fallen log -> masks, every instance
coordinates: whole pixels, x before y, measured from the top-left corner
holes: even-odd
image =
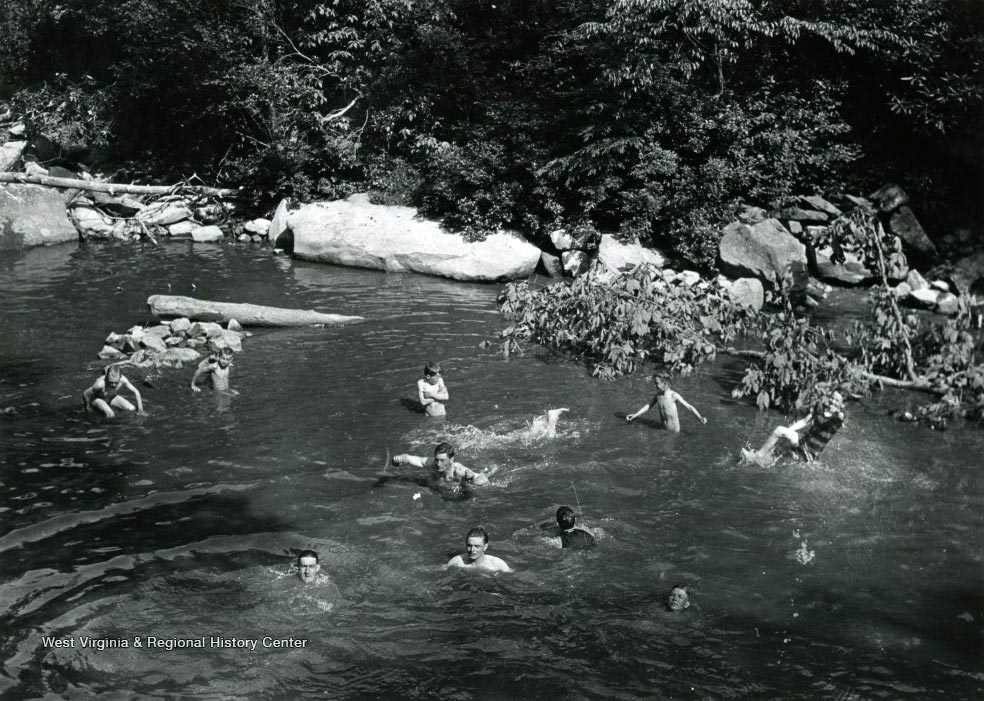
[[[183,296],[153,295],[146,300],[151,311],[156,317],[182,317],[202,321],[225,322],[234,319],[244,326],[265,326],[270,327],[293,326],[333,325],[364,320],[362,316],[351,316],[323,313],[311,310],[298,310],[249,304],[206,301]]]
[[[114,195],[119,194],[168,195],[177,192],[188,192],[203,195],[232,198],[238,196],[239,190],[180,184],[165,186],[141,185],[99,182],[86,180],[20,173],[2,172],[0,176],[0,183],[34,184],[59,188],[104,192]]]

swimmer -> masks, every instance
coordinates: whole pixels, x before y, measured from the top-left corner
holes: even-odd
[[[678,584],[672,588],[668,596],[666,603],[667,608],[671,611],[676,612],[682,611],[690,606],[688,591],[686,587]]]
[[[93,407],[103,414],[106,418],[113,418],[115,414],[113,409],[124,411],[137,411],[140,415],[144,413],[141,394],[122,373],[118,365],[112,364],[105,367],[103,373],[83,394],[83,406],[86,411]],[[128,389],[134,396],[136,403],[136,407],[118,393],[122,389]]]
[[[560,408],[546,411],[544,415],[536,417],[530,425],[528,430],[530,437],[537,438],[552,438],[556,437],[556,428],[557,422],[561,414],[569,411],[569,408]]]
[[[444,569],[453,567],[466,568],[472,568],[492,572],[513,572],[506,562],[499,558],[486,553],[489,541],[489,536],[483,527],[474,527],[466,534],[466,552],[463,556],[458,554],[448,562]]]
[[[843,398],[840,392],[834,391],[829,397],[821,398],[807,416],[788,426],[778,426],[772,433],[759,450],[755,451],[745,448],[741,451],[744,460],[766,466],[770,465],[776,461],[775,451],[780,440],[784,439],[792,446],[798,449],[807,462],[813,462],[844,423]]]
[[[439,482],[453,482],[459,484],[466,482],[476,486],[482,486],[488,484],[488,472],[476,472],[453,460],[455,453],[454,447],[450,443],[444,442],[435,447],[434,456],[430,458],[405,454],[396,455],[392,459],[393,465],[401,465],[408,464],[421,468],[430,468],[431,476]]]
[[[424,377],[417,382],[419,401],[426,414],[431,417],[446,416],[446,411],[443,402],[448,401],[449,395],[441,374],[441,368],[439,364],[429,362],[424,369]]]
[[[560,529],[561,548],[581,549],[591,547],[596,544],[595,537],[584,529],[575,527],[575,512],[568,506],[563,506],[558,509],[556,516],[557,522]]]
[[[198,385],[199,381],[206,376],[210,377],[213,389],[234,394],[239,394],[236,390],[229,389],[229,379],[233,357],[232,348],[224,347],[217,353],[212,354],[205,360],[201,362],[195,372],[191,381],[191,389],[196,392],[201,391]]]
[[[299,553],[297,560],[297,570],[299,579],[306,584],[316,583],[320,569],[319,558],[317,552],[312,550],[304,550]]]
[[[671,388],[665,379],[656,375],[653,380],[656,392],[652,400],[636,412],[626,416],[626,421],[630,422],[639,416],[650,410],[653,405],[657,407],[662,427],[671,432],[680,433],[680,422],[676,403],[680,404],[693,413],[702,424],[706,424],[707,420],[691,405],[680,395]]]

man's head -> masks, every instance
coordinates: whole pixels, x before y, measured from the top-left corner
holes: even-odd
[[[657,392],[662,392],[669,389],[669,384],[666,379],[666,378],[661,375],[653,375],[653,383],[655,388]]]
[[[666,605],[670,611],[678,612],[688,608],[690,604],[687,588],[678,584],[672,588],[668,596]]]
[[[440,364],[430,362],[424,368],[424,376],[429,381],[436,381],[440,377],[442,370]]]
[[[308,584],[316,580],[320,567],[318,555],[316,551],[310,550],[304,550],[299,553],[297,560],[298,577],[305,583]]]
[[[119,366],[115,364],[112,364],[105,367],[104,374],[105,379],[108,384],[117,384],[121,378],[121,370]]]
[[[442,470],[446,470],[451,466],[455,452],[453,445],[447,442],[442,442],[435,447],[434,455],[436,466]]]
[[[562,506],[557,510],[556,515],[557,522],[562,531],[566,531],[574,528],[576,519],[574,510],[567,506]]]
[[[468,531],[466,538],[466,545],[467,557],[470,562],[474,562],[483,556],[488,546],[489,538],[487,533],[483,527],[475,527]]]

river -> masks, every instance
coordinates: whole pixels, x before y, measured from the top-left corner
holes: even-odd
[[[583,366],[536,351],[507,360],[479,344],[504,326],[494,303],[500,287],[297,262],[249,245],[205,246],[173,242],[163,246],[63,246],[4,255],[0,262],[0,406],[17,410],[0,418],[0,694],[12,698],[75,698],[588,699],[980,699],[984,690],[984,431],[957,427],[943,433],[896,422],[887,412],[916,398],[890,393],[848,406],[848,421],[818,463],[748,467],[735,460],[741,445],[760,442],[782,418],[730,398],[742,364],[724,358],[673,385],[709,419],[704,427],[684,411],[679,436],[657,430],[647,415],[628,425],[623,418],[651,398],[643,373],[610,382],[595,381]],[[192,369],[169,370],[151,386],[139,384],[148,414],[106,422],[81,412],[80,395],[103,367],[96,355],[108,333],[148,321],[147,296],[166,293],[364,315],[365,322],[340,328],[254,330],[232,368],[232,398],[187,389]],[[495,470],[491,484],[462,499],[429,491],[414,468],[386,466],[386,456],[402,452],[426,455],[444,438],[456,443],[460,463]],[[493,577],[442,570],[470,527],[481,524],[491,533],[489,552],[506,560],[517,572]],[[539,528],[565,503],[575,507],[600,541],[591,551],[561,551]],[[451,397],[446,421],[414,412],[415,383],[428,359],[441,362]],[[305,587],[290,571],[298,550],[320,552],[323,582]],[[526,422],[552,407],[569,407],[553,440],[531,437]],[[674,615],[661,605],[676,582],[690,586],[692,607]]]

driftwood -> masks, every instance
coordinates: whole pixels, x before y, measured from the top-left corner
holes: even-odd
[[[52,187],[90,191],[105,192],[112,194],[167,195],[177,192],[188,192],[217,197],[236,197],[240,193],[235,189],[227,189],[202,186],[181,184],[166,186],[138,185],[100,182],[78,179],[54,177],[43,175],[31,175],[23,173],[2,172],[0,176],[0,183],[34,184]]]
[[[861,371],[861,376],[870,381],[886,386],[903,389],[925,392],[938,395],[944,394],[944,390],[938,388],[921,379],[911,380],[903,380]],[[766,354],[762,351],[728,348],[718,349],[719,353],[739,357],[752,358],[758,360],[765,360]]]
[[[165,295],[151,295],[147,301],[152,313],[159,317],[185,317],[202,321],[225,322],[234,319],[244,326],[296,326],[335,325],[349,322],[362,321],[364,317],[322,313],[310,310],[299,310],[248,304],[215,302],[195,299],[189,297]]]

